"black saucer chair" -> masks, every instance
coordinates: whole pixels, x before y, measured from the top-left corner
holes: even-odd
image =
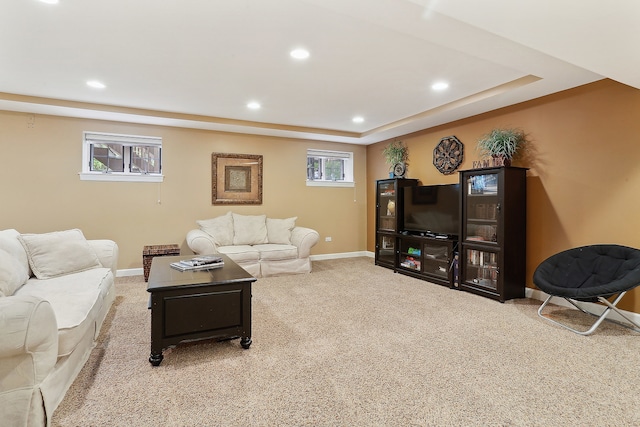
[[[543,318],[581,335],[588,335],[593,333],[611,311],[615,311],[634,326],[628,326],[640,333],[640,325],[631,319],[616,307],[618,303],[628,291],[640,285],[640,250],[624,246],[609,244],[601,244],[574,248],[563,251],[548,258],[541,263],[534,272],[533,281],[538,288],[549,295],[538,310],[538,315]],[[587,331],[579,331],[542,314],[543,310],[553,297],[562,297],[582,312],[598,317],[594,324]],[[601,314],[591,313],[578,305],[576,301],[589,302],[599,302],[607,306]]]

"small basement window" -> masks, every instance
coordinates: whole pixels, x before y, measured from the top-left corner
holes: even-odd
[[[83,166],[80,175],[81,180],[116,181],[151,182],[162,182],[163,178],[162,171],[162,138],[158,137],[125,135],[93,132],[83,132]]]
[[[346,152],[323,150],[307,149],[307,186],[339,186],[354,187],[353,176],[353,152]]]

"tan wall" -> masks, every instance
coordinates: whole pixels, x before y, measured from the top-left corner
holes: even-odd
[[[548,256],[567,248],[594,243],[616,243],[640,248],[640,227],[637,222],[640,209],[640,145],[637,140],[640,133],[640,90],[608,80],[595,83],[493,112],[424,131],[401,138],[409,148],[409,178],[419,178],[424,184],[457,182],[459,176],[446,176],[439,173],[432,164],[433,149],[442,137],[456,135],[465,145],[465,161],[460,169],[471,169],[473,160],[479,160],[474,146],[477,138],[494,127],[520,127],[531,135],[534,150],[530,159],[513,165],[529,167],[527,183],[527,285],[533,288],[532,275],[537,265]],[[375,194],[374,181],[389,175],[380,152],[387,142],[368,146],[367,167],[369,175],[368,197],[370,201],[367,212],[368,226],[368,250],[373,251],[375,243],[374,216]],[[640,287],[628,294],[621,303],[622,308],[640,313]]]
[[[23,233],[80,228],[88,238],[107,238],[115,240],[120,246],[119,269],[141,268],[143,245],[179,243],[184,254],[190,253],[185,242],[186,233],[197,225],[194,221],[221,215],[230,210],[244,214],[266,214],[273,218],[298,217],[297,224],[314,228],[321,234],[321,241],[312,249],[312,254],[319,254],[362,251],[366,246],[366,224],[363,220],[366,210],[366,150],[363,146],[223,133],[186,129],[36,115],[34,125],[30,125],[29,114],[0,111],[0,193],[3,201],[0,216],[0,229],[14,228]],[[165,179],[164,183],[133,183],[81,181],[78,174],[81,168],[82,132],[86,130],[116,133],[161,136],[163,140],[163,159]],[[211,152],[254,154],[264,155],[263,204],[248,206],[212,206],[211,201]],[[356,188],[319,188],[306,186],[306,148],[330,149],[354,152]],[[327,236],[332,237],[332,242],[324,242]]]
[[[298,216],[298,224],[315,228],[321,235],[321,240],[311,253],[322,254],[374,250],[374,182],[389,175],[380,152],[386,143],[363,146],[220,133],[216,132],[36,115],[33,126],[25,113],[0,112],[0,189],[3,202],[0,211],[0,229],[15,228],[22,232],[44,232],[75,227],[81,228],[89,238],[109,238],[117,241],[121,249],[119,269],[140,268],[142,246],[149,244],[177,243],[188,253],[184,240],[187,231],[195,226],[195,220],[217,216],[230,210],[246,214],[266,214],[272,217]],[[477,157],[474,140],[494,126],[515,126],[524,128],[534,140],[535,156],[523,165],[531,168],[528,175],[527,285],[532,287],[531,277],[536,266],[547,256],[569,247],[599,242],[610,242],[640,247],[640,228],[636,226],[640,202],[637,194],[640,187],[640,144],[635,143],[640,130],[640,91],[608,80],[403,137],[410,150],[409,176],[428,184],[457,182],[457,175],[443,176],[432,166],[432,150],[443,136],[456,135],[465,145],[465,161],[461,169],[469,169]],[[83,130],[163,136],[165,183],[125,183],[80,181],[77,173],[81,167],[81,139]],[[264,155],[264,204],[259,206],[211,206],[210,161],[212,151]],[[354,151],[356,188],[306,188],[304,167],[307,148]],[[625,296],[621,307],[640,313],[640,290]],[[323,241],[329,235],[333,242]]]

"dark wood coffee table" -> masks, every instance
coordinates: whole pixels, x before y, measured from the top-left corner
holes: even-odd
[[[153,258],[150,271],[147,290],[150,294],[151,324],[151,352],[148,362],[157,367],[163,360],[163,350],[184,341],[217,338],[224,339],[241,337],[240,345],[247,350],[251,344],[251,284],[257,280],[225,255],[221,255],[224,261],[224,267],[209,270],[181,272],[170,267],[170,263],[193,257],[187,256],[167,256]]]

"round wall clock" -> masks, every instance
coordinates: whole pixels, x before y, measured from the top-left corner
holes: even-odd
[[[454,172],[461,164],[463,160],[463,144],[454,136],[450,136],[441,139],[437,146],[434,148],[433,155],[433,164],[441,173],[446,175]]]
[[[394,164],[394,167],[393,172],[395,177],[404,177],[404,175],[406,171],[406,167],[405,163],[401,162]]]

